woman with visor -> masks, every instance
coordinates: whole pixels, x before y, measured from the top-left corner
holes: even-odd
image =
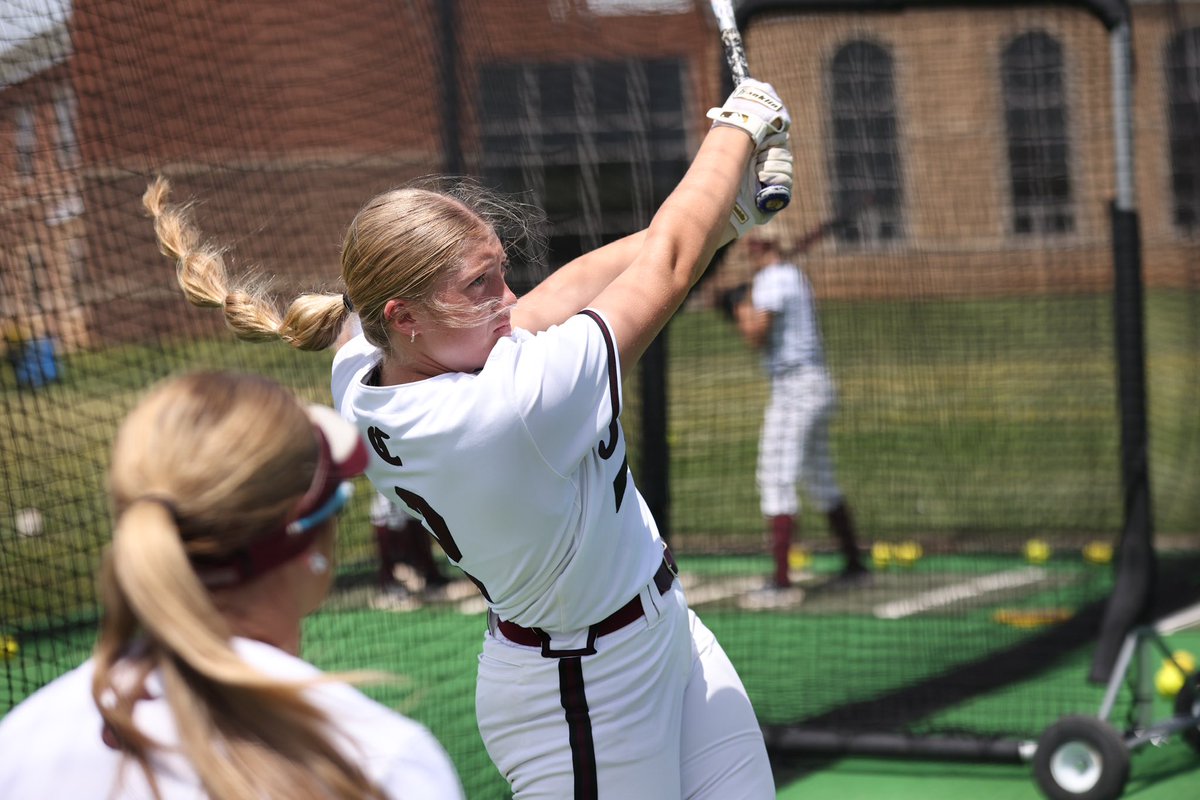
[[[153,389],[123,421],[114,444],[108,484],[116,523],[100,576],[104,617],[92,659],[33,694],[0,722],[0,798],[208,798],[375,799],[462,798],[462,788],[446,753],[426,728],[367,698],[347,682],[356,676],[325,675],[299,657],[302,619],[319,607],[331,589],[337,515],[351,494],[351,479],[364,471],[368,456],[359,433],[328,407],[307,406],[266,378],[228,373],[195,373],[170,380]]]

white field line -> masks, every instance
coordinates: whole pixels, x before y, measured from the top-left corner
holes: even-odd
[[[713,581],[689,586],[689,581],[684,580],[685,590],[689,607],[717,601],[740,595],[763,585],[763,580],[762,576]]]
[[[1044,578],[1046,570],[1036,567],[1029,567],[985,576],[922,593],[910,598],[882,604],[875,607],[874,614],[879,619],[899,619],[952,603],[973,598],[989,592],[1020,587],[1038,582]]]
[[[1154,626],[1156,631],[1162,635],[1169,635],[1200,624],[1200,603],[1162,619]]]

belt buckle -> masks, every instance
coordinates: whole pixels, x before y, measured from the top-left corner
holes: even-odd
[[[595,655],[597,651],[595,644],[597,639],[596,626],[594,625],[589,627],[587,642],[584,648],[556,650],[551,647],[552,642],[550,636],[540,629],[533,629],[541,640],[541,655],[545,658],[562,658],[583,657]]]

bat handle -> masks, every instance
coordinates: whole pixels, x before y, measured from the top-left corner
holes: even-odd
[[[773,213],[782,210],[790,203],[791,195],[790,188],[783,186],[767,186],[762,188],[756,193],[755,201],[759,210],[766,213]]]

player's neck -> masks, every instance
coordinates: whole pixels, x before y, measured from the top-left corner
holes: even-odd
[[[423,371],[418,364],[409,364],[400,362],[395,359],[384,358],[377,371],[380,386],[390,386],[411,383],[427,379],[439,373]]]

